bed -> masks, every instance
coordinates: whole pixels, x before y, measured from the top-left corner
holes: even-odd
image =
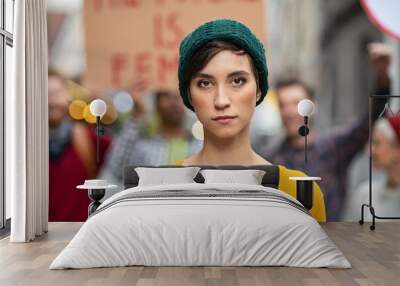
[[[138,166],[129,166],[124,169],[124,190],[105,200],[83,225],[71,241],[52,262],[49,269],[108,267],[137,265],[152,266],[276,266],[309,267],[350,268],[350,263],[323,230],[319,224],[297,200],[277,189],[279,178],[278,166],[259,166],[198,166],[201,170],[210,169],[232,169],[239,170],[256,169],[265,171],[260,185],[227,183],[207,183],[199,172],[191,183],[177,183],[153,185],[138,185],[139,177],[136,171]]]

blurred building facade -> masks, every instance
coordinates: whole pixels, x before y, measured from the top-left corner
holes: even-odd
[[[319,46],[321,30],[321,0],[306,0],[302,1],[290,0],[266,0],[268,46],[267,51],[267,55],[270,71],[270,81],[272,86],[278,78],[287,74],[294,75],[298,75],[311,84],[315,84],[319,82],[319,64],[320,51]]]
[[[267,4],[269,45],[268,56],[272,74],[271,79],[273,85],[279,76],[290,75],[299,76],[315,89],[316,99],[319,109],[317,114],[316,127],[323,128],[347,122],[368,109],[368,95],[373,91],[372,70],[368,62],[366,44],[376,41],[385,41],[393,47],[393,56],[391,69],[392,87],[392,93],[399,94],[400,86],[399,80],[400,61],[399,63],[400,46],[397,41],[383,34],[370,20],[362,8],[359,1],[351,0],[336,1],[332,0],[306,0],[302,1],[290,0],[268,0]],[[392,104],[396,106],[396,101]]]
[[[333,125],[347,122],[353,118],[368,110],[368,96],[373,90],[373,76],[371,67],[368,62],[367,45],[369,42],[383,41],[383,35],[368,18],[361,6],[359,1],[346,0],[344,1],[323,1],[324,4],[322,8],[323,18],[322,24],[323,28],[321,38],[321,66],[322,76],[320,84],[318,86],[318,91],[320,102],[324,107],[324,114],[328,115],[320,120],[326,120],[325,125]]]

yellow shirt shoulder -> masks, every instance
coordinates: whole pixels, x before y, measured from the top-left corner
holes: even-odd
[[[306,174],[302,172],[297,170],[289,169],[281,165],[277,165],[279,166],[279,184],[278,189],[282,191],[287,193],[295,198],[296,198],[296,181],[288,179],[291,177],[300,176],[306,176]],[[313,206],[310,211],[314,218],[319,222],[326,222],[326,213],[323,193],[322,192],[318,184],[314,181]]]

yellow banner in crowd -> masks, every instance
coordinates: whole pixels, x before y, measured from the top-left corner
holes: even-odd
[[[135,81],[143,80],[151,87],[177,88],[178,47],[184,36],[200,24],[212,19],[223,18],[237,19],[250,27],[265,44],[266,38],[265,6],[263,0],[86,0],[84,6],[85,43],[86,53],[86,72],[84,76],[84,85],[98,89],[114,87],[125,87]]]

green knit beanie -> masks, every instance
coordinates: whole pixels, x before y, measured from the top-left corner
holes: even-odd
[[[188,87],[184,80],[183,76],[191,62],[191,59],[195,52],[205,44],[210,41],[215,40],[222,40],[233,43],[244,50],[249,54],[253,61],[257,70],[259,79],[259,87],[262,95],[256,103],[256,105],[262,102],[268,90],[268,70],[266,61],[265,52],[263,45],[251,31],[248,27],[237,21],[228,19],[220,19],[205,23],[187,35],[182,41],[180,45],[178,74],[180,94],[186,107],[194,111],[194,109],[190,103],[188,95]]]

